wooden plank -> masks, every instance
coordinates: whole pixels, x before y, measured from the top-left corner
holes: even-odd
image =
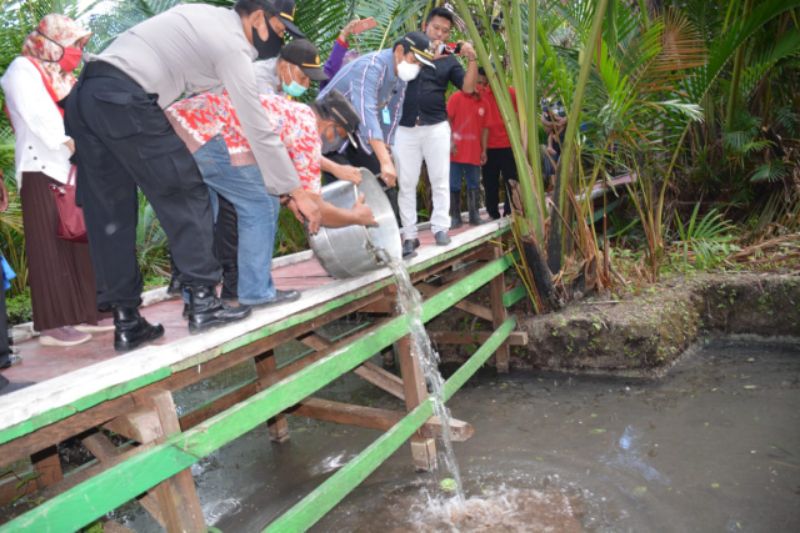
[[[503,297],[505,290],[505,276],[503,271],[489,283],[490,301],[493,327],[496,329],[506,322],[507,315],[506,308],[503,303]],[[495,358],[496,369],[500,373],[509,373],[510,351],[509,343],[505,340],[498,348]],[[502,256],[502,252],[499,246],[493,246],[492,251],[493,255],[498,258]]]
[[[393,454],[402,444],[418,430],[433,413],[432,400],[426,400],[403,419],[371,444],[355,458],[340,469],[289,510],[274,521],[264,530],[269,533],[282,533],[288,531],[306,531],[328,512]],[[487,360],[515,327],[514,317],[508,319],[482,347],[445,382],[445,396],[448,400]]]
[[[355,405],[312,397],[304,400],[289,412],[293,415],[306,417],[324,421],[373,429],[384,431],[390,428],[405,416],[405,412]]]
[[[140,443],[155,441],[163,436],[160,421],[156,412],[151,409],[144,409],[140,408],[116,418],[103,426],[108,430]]]
[[[128,460],[95,476],[71,490],[57,496],[25,514],[2,526],[0,530],[61,531],[79,529],[175,473],[189,467],[198,460],[251,430],[269,418],[300,402],[343,374],[361,364],[373,354],[406,335],[408,330],[407,317],[401,316],[393,319],[377,330],[358,339],[348,346],[335,352],[237,405],[184,433],[171,436],[163,443],[136,455]],[[488,282],[510,266],[510,258],[504,257],[488,264],[424,303],[422,313],[424,322],[431,320],[450,307],[451,303],[467,296]],[[477,355],[488,357],[482,350],[493,348],[498,338],[504,339],[510,332],[504,324],[484,346],[447,381],[445,395],[458,389],[471,373],[464,377],[461,372],[468,368],[473,373],[484,360]],[[430,409],[420,421],[420,425],[430,417]],[[510,319],[506,322],[513,329],[514,321]],[[409,434],[418,430],[416,425]]]
[[[82,439],[82,443],[101,464],[109,464],[109,462],[121,455],[121,451],[100,431]],[[149,492],[138,499],[142,506],[159,524],[163,528],[167,527],[158,502],[153,492]]]
[[[441,344],[461,345],[470,344],[475,344],[479,345],[485,342],[491,336],[492,332],[463,332],[441,331],[428,332],[431,340]],[[510,333],[507,341],[510,346],[527,346],[528,342],[527,332],[520,331]]]
[[[312,333],[298,340],[308,347],[318,351],[324,350],[330,347],[333,343],[316,334],[317,333]]]
[[[98,462],[89,466],[84,467],[67,475],[61,482],[51,487],[40,493],[41,497],[46,500],[63,493],[76,486],[88,480],[113,466],[117,465],[134,456],[147,450],[152,448],[154,444],[145,444],[135,447],[131,447],[123,451],[121,449],[119,455],[109,459],[103,463]]]
[[[428,396],[425,378],[418,360],[412,353],[411,349],[412,341],[410,336],[405,336],[396,343],[403,384],[404,395],[407,411],[412,411],[420,405]],[[414,468],[419,471],[434,471],[437,466],[437,460],[435,439],[418,433],[412,437],[410,444]]]
[[[366,362],[355,369],[354,373],[363,379],[389,393],[401,400],[405,400],[403,388],[403,382],[401,378],[370,362]]]
[[[178,472],[155,487],[151,491],[155,496],[159,504],[160,513],[169,533],[206,533],[207,529],[205,524],[201,506],[190,468]],[[175,405],[170,391],[163,392],[143,399],[143,403],[152,407],[155,411],[161,424],[161,429],[164,437],[180,434],[180,426]]]
[[[503,296],[503,305],[507,308],[512,306],[527,296],[527,292],[524,286],[518,286],[513,289],[504,293]]]
[[[485,320],[492,322],[493,320],[492,310],[482,305],[465,300],[462,300],[454,305],[454,307],[461,310]],[[426,283],[420,283],[415,286],[424,296],[431,296],[440,290],[440,288]]]
[[[63,479],[63,474],[60,462],[58,451],[56,446],[52,446],[36,453],[31,456],[31,460],[33,467],[37,474],[36,483],[38,489],[41,490],[57,483]]]
[[[273,377],[277,370],[277,364],[274,352],[270,352],[256,362],[256,368],[259,379],[260,388],[268,388],[260,384],[272,381]],[[267,421],[270,438],[273,442],[284,442],[289,439],[288,421],[286,419],[285,415],[279,413],[274,417]]]
[[[64,420],[59,421],[34,433],[30,433],[4,445],[0,446],[0,467],[5,467],[40,450],[97,426],[135,407],[133,397],[125,396],[104,403],[95,408],[93,412],[79,412]]]
[[[389,429],[402,420],[406,413],[399,411],[357,405],[316,398],[307,398],[292,410],[290,414],[324,421],[385,431]],[[463,442],[474,436],[474,428],[469,424],[461,420],[451,419],[450,426],[451,437],[454,442]],[[424,436],[434,438],[440,437],[442,430],[441,420],[436,416],[432,416],[420,429],[420,433]]]

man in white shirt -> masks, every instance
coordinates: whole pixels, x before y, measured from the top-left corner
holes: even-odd
[[[303,189],[285,147],[266,121],[258,98],[252,62],[280,38],[264,12],[272,13],[275,7],[265,0],[237,0],[233,10],[198,4],[182,5],[149,19],[121,35],[101,54],[89,59],[67,103],[66,119],[68,132],[76,141],[78,169],[78,195],[83,205],[97,278],[105,283],[98,287],[98,303],[114,309],[116,350],[129,350],[163,335],[163,327],[149,324],[138,312],[142,283],[135,256],[137,204],[136,188],[140,188],[153,206],[170,242],[173,258],[181,272],[181,281],[189,297],[188,317],[190,333],[244,318],[250,313],[247,307],[228,308],[216,297],[215,287],[220,278],[220,266],[213,253],[213,224],[208,192],[191,154],[170,125],[162,110],[183,94],[225,88],[232,101],[270,194],[289,198],[290,208],[308,221],[310,232],[319,229],[320,214],[317,206]],[[283,8],[279,14],[286,29],[293,29],[292,13]]]

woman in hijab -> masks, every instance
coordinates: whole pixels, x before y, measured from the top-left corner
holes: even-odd
[[[74,150],[74,142],[65,132],[62,109],[56,103],[67,96],[76,81],[73,73],[80,63],[84,47],[91,33],[69,17],[58,14],[49,14],[43,18],[35,30],[29,34],[23,45],[22,54],[11,63],[0,81],[6,100],[7,109],[16,137],[15,151],[16,179],[21,198],[31,292],[34,328],[41,332],[40,343],[53,346],[71,346],[91,340],[89,332],[114,328],[96,326],[98,320],[94,274],[87,244],[67,241],[57,237],[58,214],[51,189],[67,182],[71,166],[69,159]]]

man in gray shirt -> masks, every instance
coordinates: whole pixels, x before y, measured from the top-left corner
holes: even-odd
[[[75,140],[78,169],[78,196],[83,206],[98,285],[98,306],[114,310],[116,350],[129,350],[163,335],[163,326],[150,324],[138,313],[142,283],[135,252],[138,186],[150,201],[170,241],[173,257],[181,272],[181,281],[189,297],[188,316],[191,333],[246,317],[250,309],[224,307],[214,292],[221,275],[219,265],[213,254],[213,224],[208,192],[191,154],[170,125],[162,110],[183,94],[224,88],[228,91],[270,194],[290,197],[289,205],[298,216],[307,219],[310,232],[318,230],[320,217],[318,207],[304,191],[284,145],[267,123],[258,98],[252,62],[278,34],[264,14],[275,10],[266,0],[238,0],[233,10],[198,4],[182,5],[154,17],[121,34],[102,54],[90,58],[66,105],[66,128]],[[292,14],[283,8],[280,15],[286,28],[293,29]]]

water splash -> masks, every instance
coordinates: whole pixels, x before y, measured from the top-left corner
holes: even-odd
[[[438,532],[442,531],[463,532],[508,531],[545,531],[576,533],[582,531],[581,518],[582,512],[580,504],[561,491],[550,489],[539,490],[533,489],[518,489],[501,486],[496,488],[485,490],[483,495],[470,497],[460,504],[452,500],[446,500],[428,495],[424,502],[413,504],[410,510],[407,524],[411,529],[421,532]]]
[[[420,294],[414,287],[408,272],[401,260],[391,260],[385,252],[382,258],[395,275],[398,289],[397,301],[400,312],[408,317],[411,340],[411,353],[418,361],[427,381],[433,403],[434,414],[438,417],[441,423],[441,440],[444,446],[444,459],[446,467],[455,483],[455,500],[462,506],[466,502],[459,468],[453,448],[450,427],[450,413],[445,404],[444,393],[444,381],[439,371],[438,366],[440,361],[439,355],[433,348],[429,337],[425,329],[422,317],[422,299]]]

